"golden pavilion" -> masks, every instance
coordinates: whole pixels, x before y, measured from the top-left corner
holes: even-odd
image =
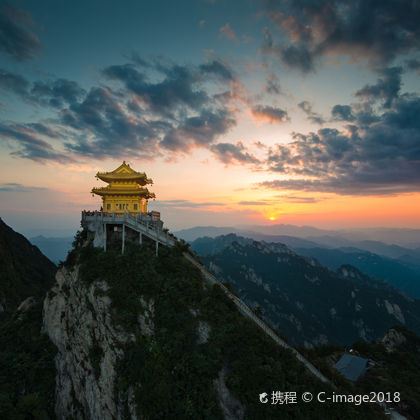
[[[148,199],[155,198],[155,194],[144,187],[147,184],[153,184],[153,181],[147,177],[145,173],[136,172],[124,160],[121,165],[111,172],[97,173],[96,177],[109,184],[108,186],[99,188],[93,188],[91,192],[101,196],[103,201],[103,212],[128,213],[133,214],[146,213]]]

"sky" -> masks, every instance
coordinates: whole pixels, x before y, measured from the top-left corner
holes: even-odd
[[[100,198],[90,195],[91,187],[103,185],[94,174],[115,169],[123,160],[152,179],[156,200],[149,201],[149,208],[161,211],[162,218],[170,231],[200,225],[228,226],[282,223],[326,228],[387,227],[420,227],[420,1],[265,0],[125,1],[0,1],[0,216],[17,231],[53,236],[78,229],[82,209],[100,209]]]

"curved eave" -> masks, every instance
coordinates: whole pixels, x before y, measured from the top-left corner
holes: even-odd
[[[151,198],[155,198],[155,194],[150,192],[146,189],[139,189],[136,191],[122,190],[112,189],[105,187],[103,188],[93,188],[90,193],[96,194],[100,196],[113,196],[117,195],[130,196],[137,196],[148,199]]]
[[[135,174],[119,174],[97,173],[96,177],[107,183],[118,181],[129,181],[136,182],[141,185],[152,184],[154,184],[153,183],[152,179],[146,178],[148,177],[144,174],[139,173]]]

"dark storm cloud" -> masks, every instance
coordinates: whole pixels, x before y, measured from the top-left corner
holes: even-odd
[[[355,93],[355,96],[373,102],[382,101],[384,107],[389,108],[394,100],[398,97],[401,86],[401,81],[402,67],[393,67],[381,70],[382,77],[373,85],[366,85]]]
[[[6,3],[0,5],[0,51],[8,55],[18,61],[28,60],[34,58],[39,52],[41,48],[37,36],[30,31],[31,18],[27,13],[17,8]]]
[[[216,144],[210,147],[210,149],[218,160],[223,163],[228,164],[236,163],[237,164],[258,164],[259,160],[254,156],[248,152],[245,146],[240,142],[236,144],[226,143],[222,143]]]
[[[221,135],[227,133],[236,123],[231,112],[225,109],[222,109],[215,112],[203,110],[199,116],[190,117],[181,122],[178,126],[172,128],[165,136],[160,144],[163,147],[172,151],[187,152],[192,146],[199,146],[203,147],[208,145]]]
[[[383,109],[390,109],[397,100],[401,103],[402,96],[400,98],[402,67],[392,67],[383,69],[379,71],[380,76],[375,84],[369,84],[358,90],[354,94],[361,102],[357,104],[349,105],[340,105],[338,104],[333,107],[331,112],[332,120],[337,121],[344,121],[354,123],[360,127],[365,128],[373,124],[381,121],[381,117],[375,110],[378,104]]]
[[[7,140],[12,140],[20,146],[20,150],[12,152],[11,154],[23,158],[33,160],[39,162],[44,162],[49,160],[53,160],[64,163],[67,162],[72,161],[72,158],[55,150],[50,143],[43,140],[37,136],[37,131],[31,127],[19,124],[7,125],[0,123],[0,138]]]
[[[140,118],[131,118],[109,89],[95,87],[90,90],[83,102],[74,104],[61,112],[61,123],[79,132],[72,143],[68,141],[65,145],[68,150],[75,153],[92,157],[121,156],[130,153],[138,157],[153,154],[156,146],[156,132],[160,130],[155,128],[154,122],[144,120]],[[90,134],[94,139],[87,139],[85,134]]]
[[[3,69],[0,69],[0,88],[10,91],[14,93],[19,96],[25,97],[28,93],[29,82],[21,76],[7,71]]]
[[[48,105],[57,108],[61,108],[67,104],[72,104],[78,102],[87,93],[76,82],[65,79],[57,79],[50,82],[36,81],[33,86],[30,92],[31,97],[39,102],[44,102]]]
[[[286,66],[290,68],[296,68],[300,69],[303,73],[308,73],[314,70],[314,62],[312,54],[304,45],[295,46],[294,44],[289,46],[278,49],[278,54]],[[276,49],[273,50],[276,51]]]
[[[35,81],[32,84],[20,75],[16,74],[0,69],[0,88],[11,92],[19,96],[23,99],[28,102],[45,106],[50,106],[56,108],[61,108],[66,105],[75,103],[82,99],[86,92],[76,82],[61,78],[47,81]]]
[[[57,109],[57,116],[49,119],[54,128],[40,122],[28,124],[17,133],[12,125],[3,125],[4,135],[8,126],[7,138],[14,140],[22,149],[13,154],[35,160],[61,158],[50,146],[46,138],[60,139],[66,155],[76,158],[98,158],[132,156],[151,159],[155,157],[189,153],[192,148],[207,148],[236,124],[235,115],[226,104],[233,100],[234,93],[218,97],[208,94],[207,83],[217,82],[218,88],[234,88],[235,75],[225,63],[216,60],[197,66],[183,66],[169,63],[163,59],[147,62],[136,56],[136,65],[132,64],[110,66],[103,70],[104,77],[124,87],[109,86],[93,87],[87,92],[76,83],[65,79],[29,82],[22,77],[3,70],[0,74],[0,87],[18,95],[28,103]]]
[[[46,125],[38,122],[39,123],[29,123],[25,124],[25,127],[40,135],[46,136],[50,138],[56,139],[62,137],[62,134],[52,129]]]
[[[348,125],[346,131],[329,128],[325,128],[309,134],[294,133],[294,142],[286,145],[280,145],[270,150],[267,163],[271,171],[293,177],[285,180],[269,181],[259,184],[266,188],[334,192],[341,194],[356,194],[360,195],[379,194],[389,194],[407,191],[420,191],[420,121],[418,117],[420,110],[420,98],[414,95],[404,95],[393,99],[392,106],[376,117],[377,121],[363,128],[358,120],[354,125]]]
[[[218,77],[227,81],[232,81],[235,79],[234,75],[232,71],[228,66],[217,60],[214,60],[210,63],[203,64],[199,66],[200,71],[205,75],[214,75]]]
[[[355,117],[352,113],[352,109],[351,106],[347,105],[335,105],[332,109],[331,113],[334,120],[341,121],[353,122],[356,118]]]
[[[365,58],[371,66],[385,65],[393,61],[396,56],[416,50],[420,47],[420,7],[418,0],[403,0],[399,1],[387,0],[357,0],[350,2],[343,0],[264,0],[264,9],[275,24],[276,28],[283,34],[287,35],[289,43],[275,44],[272,33],[265,33],[262,51],[279,57],[287,66],[296,68],[306,72],[313,70],[316,60],[327,54],[347,55],[355,59]]]
[[[149,82],[149,77],[130,64],[107,67],[103,73],[109,79],[123,82],[126,92],[120,99],[110,88],[92,88],[83,102],[71,106],[62,113],[62,122],[77,130],[85,129],[94,134],[95,140],[88,140],[82,137],[75,142],[65,144],[70,151],[95,156],[99,149],[104,155],[112,153],[119,156],[129,152],[137,156],[157,156],[168,152],[187,153],[194,147],[206,148],[220,136],[228,132],[236,123],[234,115],[223,104],[215,104],[204,88],[203,74],[213,74],[220,79],[230,82],[233,78],[233,73],[228,73],[228,69],[219,62],[215,61],[197,68],[155,63],[149,67],[165,76],[162,81]],[[126,104],[120,102],[134,94],[133,99],[129,99]]]
[[[312,122],[321,125],[323,125],[325,121],[321,115],[313,111],[311,103],[307,101],[303,101],[298,104],[298,107],[307,115],[307,119]]]
[[[290,121],[287,111],[283,110],[283,109],[271,106],[256,105],[250,109],[252,113],[255,117],[267,120],[273,123],[274,122],[282,123],[285,122]]]
[[[209,104],[211,100],[203,85],[210,77],[214,77],[225,83],[236,82],[236,77],[233,71],[227,64],[216,59],[198,66],[170,64],[155,60],[152,64],[145,61],[142,67],[144,71],[139,71],[134,65],[130,64],[109,66],[102,71],[108,79],[122,82],[128,91],[138,95],[154,112],[173,116],[177,109],[184,107],[195,110]],[[152,69],[163,76],[162,80],[150,82],[146,69]]]
[[[268,28],[264,28],[264,33],[263,44],[261,50],[262,53],[276,56],[278,58],[289,68],[296,68],[305,73],[313,72],[315,67],[313,54],[309,51],[305,45],[274,45],[272,34]]]
[[[409,59],[405,61],[406,66],[409,70],[413,70],[418,72],[419,74],[420,70],[420,60],[418,59],[416,59],[412,58],[414,59]]]
[[[175,110],[178,106],[185,106],[191,109],[199,108],[209,101],[207,93],[199,86],[198,82],[200,81],[199,74],[186,66],[175,65],[167,67],[161,65],[156,68],[164,74],[164,79],[156,83],[148,82],[146,76],[138,71],[134,66],[127,64],[112,66],[104,69],[103,73],[108,79],[117,80],[123,83],[127,90],[140,96],[144,102],[148,104],[152,110],[158,113],[164,113],[172,115]]]

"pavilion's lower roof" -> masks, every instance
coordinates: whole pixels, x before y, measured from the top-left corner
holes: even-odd
[[[155,193],[149,192],[147,188],[135,188],[137,189],[120,188],[112,187],[114,188],[106,187],[100,188],[93,188],[91,192],[98,195],[103,196],[136,196],[148,199],[151,198],[155,198]]]

